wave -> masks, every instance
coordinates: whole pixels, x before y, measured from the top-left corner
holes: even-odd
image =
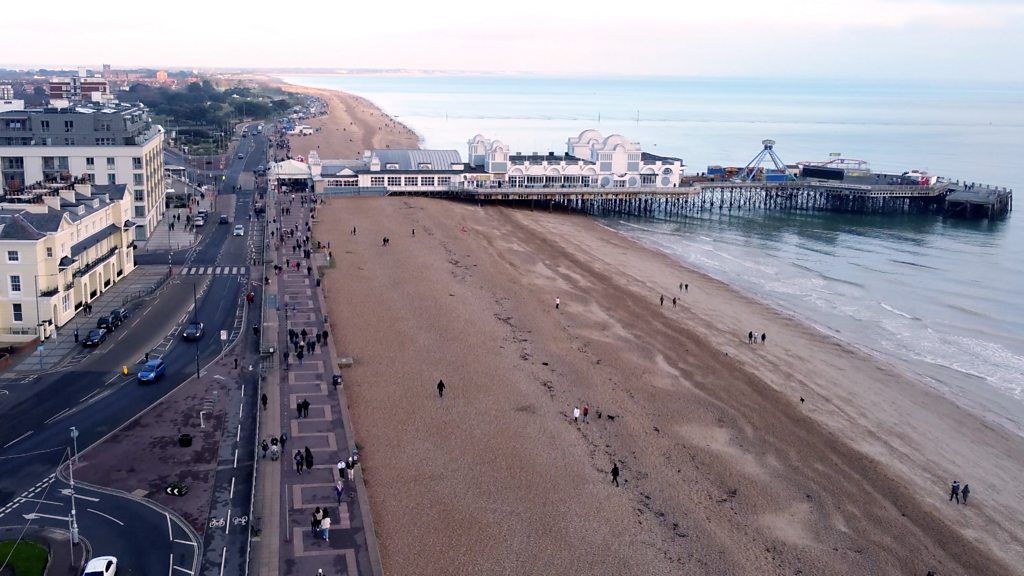
[[[920,320],[920,318],[914,316],[906,313],[895,308],[889,305],[884,302],[879,302],[879,305],[884,309],[890,312],[908,319],[915,320]]]
[[[908,261],[892,259],[890,259],[890,262],[901,264],[924,269],[928,269],[938,271],[942,271],[942,269],[926,265]]]

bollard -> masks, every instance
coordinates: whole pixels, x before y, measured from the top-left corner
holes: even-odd
[[[127,365],[123,365],[122,368],[122,374],[126,376],[128,375],[128,369]]]

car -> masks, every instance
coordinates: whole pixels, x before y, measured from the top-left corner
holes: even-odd
[[[244,159],[244,154],[240,153],[238,155],[237,153],[237,158],[240,159]]]
[[[197,216],[200,217],[205,218],[208,216],[209,212],[207,209],[201,209],[197,211]]]
[[[145,365],[139,371],[137,375],[138,382],[153,382],[164,375],[166,370],[164,361],[160,359],[156,359],[146,362]]]
[[[183,330],[182,335],[185,340],[199,340],[202,336],[204,332],[204,324],[201,322],[192,322]]]
[[[112,556],[100,556],[89,561],[84,569],[83,576],[115,576],[117,567],[117,558]]]
[[[194,224],[196,227],[200,227],[205,225],[205,218],[201,216],[197,216],[195,220],[194,219]]]
[[[240,224],[239,225],[235,225],[233,232],[233,236],[243,236],[244,234],[244,226]]]
[[[229,219],[227,215],[225,214],[220,214],[219,217],[219,224],[227,224],[229,223]]]
[[[241,138],[246,138],[248,137],[248,133],[246,132],[242,132],[241,136],[243,137]]]
[[[97,321],[97,328],[103,328],[111,332],[123,323],[127,317],[127,310],[123,308],[113,310],[107,314],[100,317]]]
[[[108,333],[106,329],[102,328],[97,328],[89,331],[85,338],[82,341],[83,347],[97,347],[105,341]]]

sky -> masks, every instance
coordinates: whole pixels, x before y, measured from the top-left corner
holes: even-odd
[[[71,0],[54,0],[43,10],[29,2],[10,3],[1,9],[6,22],[20,25],[5,27],[5,48],[0,58],[3,67],[86,66],[197,68],[269,68],[396,69],[596,75],[883,78],[1006,81],[1024,81],[1024,0],[631,0],[516,0],[504,2],[434,0],[342,1],[307,0],[299,2],[180,0],[172,3],[107,0],[101,4]]]

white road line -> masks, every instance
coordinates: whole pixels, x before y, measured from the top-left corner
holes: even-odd
[[[93,509],[87,507],[87,511],[89,511],[107,518],[112,521],[117,523],[123,527],[124,523],[108,515]]]
[[[165,516],[167,520],[168,529],[169,533],[169,540],[170,538],[173,542],[173,532],[171,524],[171,521],[169,517],[169,514],[165,512]]]
[[[223,576],[224,572],[224,566],[226,555],[226,547],[222,547],[222,556],[220,568],[220,576]]]
[[[237,467],[237,462],[238,452],[237,447],[234,452],[234,459],[233,468]]]
[[[26,433],[5,445],[4,444],[4,448],[6,448],[25,438],[33,433],[35,431],[30,431]]]
[[[173,574],[174,562],[174,556],[172,552],[169,556],[170,556],[169,563],[169,569],[168,576],[172,576]]]
[[[240,423],[237,428],[236,437],[236,442],[239,442],[240,440]]]
[[[86,396],[80,399],[80,402],[83,402],[102,391],[102,388],[100,388],[95,390]],[[105,383],[105,385],[109,385],[113,380],[117,378],[117,376],[115,376],[115,377]]]
[[[241,389],[241,398],[244,398],[245,386],[246,385],[242,384]]]
[[[240,404],[239,409],[239,416],[240,420],[242,418],[243,406],[244,405]]]
[[[16,499],[20,502],[37,502],[45,504],[49,504],[62,506],[66,504],[61,502],[51,501],[40,499],[38,499],[23,497]]]
[[[181,571],[191,575],[193,572],[181,567],[175,566],[174,565],[173,569]],[[172,553],[172,557],[173,559],[173,555]]]
[[[232,477],[231,482],[229,493],[229,499],[233,498],[233,492],[235,484],[235,477]]]
[[[228,534],[231,523],[231,510],[232,509],[228,508],[226,517],[225,526],[225,534]]]
[[[49,419],[44,422],[44,423],[48,424],[55,420],[59,418],[70,410],[70,407],[69,407],[64,409],[64,410],[53,416]]]
[[[191,546],[195,547],[198,545],[194,542],[190,541],[186,541],[178,539],[175,539],[171,541],[175,543],[184,544],[191,545]]]
[[[104,383],[104,385],[108,385],[119,377],[119,376],[120,375],[116,374],[113,376]]]

